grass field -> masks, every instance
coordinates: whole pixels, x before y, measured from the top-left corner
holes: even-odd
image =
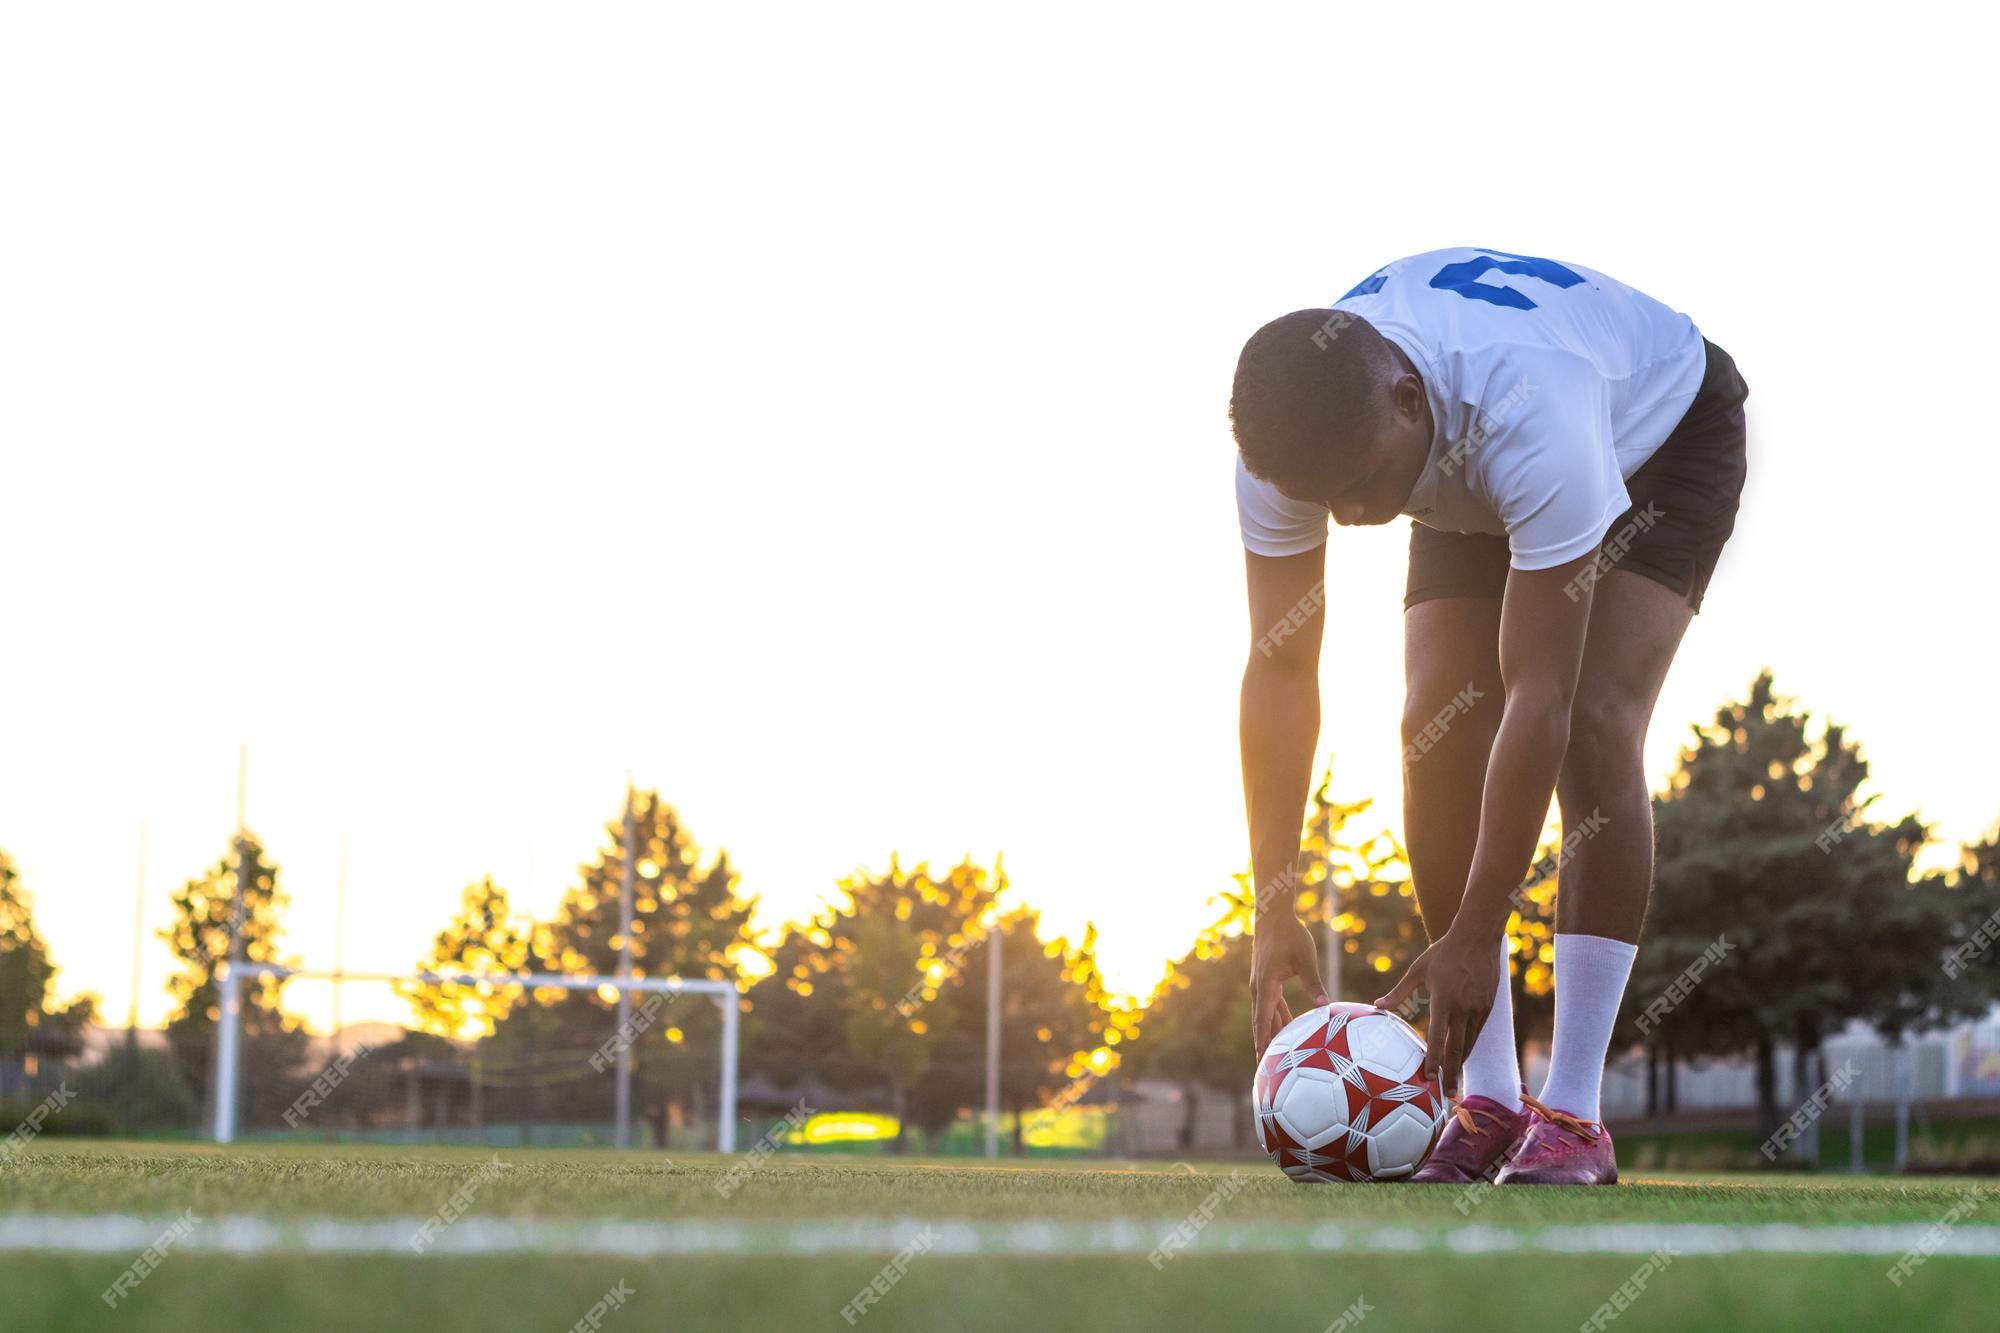
[[[1610,1190],[1495,1189],[1470,1198],[1450,1187],[1297,1187],[1263,1164],[978,1165],[955,1161],[780,1157],[746,1167],[746,1159],[550,1151],[492,1152],[434,1149],[81,1145],[44,1140],[0,1168],[0,1329],[571,1329],[621,1282],[631,1297],[598,1313],[601,1329],[1089,1329],[1242,1328],[1320,1333],[1349,1311],[1351,1329],[1578,1329],[1648,1262],[1652,1265],[1611,1328],[1993,1328],[2000,1289],[2000,1182],[1932,1177],[1649,1176]],[[99,1297],[170,1221],[200,1219],[114,1310]],[[1892,1284],[1887,1273],[1900,1254],[1957,1209],[1947,1249]],[[485,1168],[469,1208],[418,1255],[407,1238]],[[923,1237],[904,1274],[865,1310],[849,1305],[911,1239]],[[1187,1247],[1168,1258],[1154,1247],[1189,1218]],[[727,1197],[715,1187],[735,1167],[742,1186]]]

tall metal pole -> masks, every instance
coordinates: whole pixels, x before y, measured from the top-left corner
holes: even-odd
[[[331,1008],[332,1014],[331,1040],[334,1054],[340,1054],[340,1036],[342,1029],[342,997],[344,986],[344,928],[348,849],[347,834],[340,835],[337,878],[333,951],[335,979],[332,984]]]
[[[637,834],[634,793],[629,776],[624,820],[623,861],[620,892],[620,939],[617,966],[618,981],[617,1032],[619,1043],[615,1080],[615,1146],[620,1149],[631,1148],[631,1086],[632,1064],[630,1021],[632,1013],[631,990],[626,984],[631,978],[631,943],[634,903],[634,882]]]
[[[1000,1115],[1000,1069],[1002,982],[1002,915],[998,900],[1003,882],[1000,853],[996,853],[994,879],[993,922],[987,933],[988,960],[985,1071],[985,1157],[998,1157],[998,1134]]]
[[[1910,1120],[1914,1083],[1914,1054],[1908,1034],[1899,1034],[1893,1051],[1894,1129],[1894,1167],[1897,1172],[1905,1171],[1908,1165]]]
[[[237,1076],[235,1050],[241,1018],[241,971],[234,967],[224,969],[220,981],[220,1031],[222,1035],[218,1050],[227,1045],[228,1053],[218,1059],[220,1077],[216,1085],[214,1137],[217,1143],[226,1144],[233,1142],[236,1130]]]
[[[734,1152],[738,1101],[738,1053],[740,1014],[740,1000],[733,988],[719,999],[722,1009],[722,1041],[718,1137],[718,1150],[725,1154]]]
[[[240,747],[236,845],[238,857],[231,911],[229,915],[229,953],[220,978],[221,1000],[218,1033],[215,1049],[214,1124],[216,1141],[226,1143],[234,1139],[240,1030],[240,987],[237,967],[242,961],[242,929],[246,890],[251,864],[245,814],[247,785],[247,745]]]
[[[1339,911],[1332,853],[1333,823],[1330,795],[1330,768],[1329,764],[1322,834],[1323,844],[1322,859],[1324,871],[1323,889],[1326,911],[1326,960],[1324,980],[1329,999],[1335,1003],[1341,1001],[1341,949],[1336,923]]]
[[[147,822],[142,816],[139,824],[138,855],[133,926],[133,938],[131,976],[131,996],[128,1014],[127,1045],[128,1056],[136,1053],[142,952],[144,932],[144,903],[147,851]]]
[[[1847,1093],[1849,1101],[1850,1172],[1859,1174],[1865,1170],[1864,1153],[1864,1080],[1856,1079],[1849,1086]]]

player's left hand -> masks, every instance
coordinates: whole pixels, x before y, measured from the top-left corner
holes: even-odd
[[[1421,1074],[1427,1079],[1441,1078],[1445,1095],[1455,1098],[1459,1095],[1460,1073],[1465,1053],[1471,1049],[1492,1009],[1497,990],[1499,960],[1498,941],[1477,941],[1459,938],[1450,929],[1413,962],[1393,989],[1373,1003],[1391,1011],[1404,1003],[1420,985],[1428,992],[1430,1009],[1427,1049]]]

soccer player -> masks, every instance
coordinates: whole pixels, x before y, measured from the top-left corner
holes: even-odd
[[[1460,1101],[1419,1181],[1470,1181],[1499,1169],[1499,1183],[1615,1183],[1616,1159],[1598,1104],[1610,1036],[1639,940],[1652,875],[1653,831],[1641,750],[1657,694],[1732,528],[1745,475],[1745,385],[1730,357],[1680,312],[1584,266],[1486,249],[1456,248],[1410,256],[1372,274],[1328,309],[1297,310],[1258,329],[1240,354],[1230,406],[1253,638],[1239,704],[1241,747],[1257,902],[1251,986],[1257,1050],[1291,1018],[1282,983],[1298,975],[1315,1005],[1326,1000],[1311,932],[1296,918],[1290,889],[1318,727],[1327,519],[1348,527],[1412,517],[1405,609],[1404,791],[1407,844],[1429,947],[1377,1004],[1395,1007],[1422,985],[1430,997],[1428,1075]],[[1565,828],[1554,959],[1556,1008],[1550,1068],[1539,1098],[1523,1090],[1515,1049],[1504,928],[1535,851],[1553,792]]]

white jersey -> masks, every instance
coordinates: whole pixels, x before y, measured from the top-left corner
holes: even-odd
[[[1408,355],[1424,382],[1435,426],[1428,460],[1402,512],[1433,529],[1507,535],[1513,568],[1532,570],[1557,566],[1591,552],[1630,502],[1624,484],[1678,425],[1705,375],[1705,342],[1690,318],[1613,279],[1581,266],[1485,249],[1453,248],[1401,259],[1374,273],[1337,302],[1322,335],[1335,340],[1348,316],[1362,318]],[[1278,556],[1301,553],[1325,542],[1328,515],[1324,506],[1292,500],[1246,471],[1238,456],[1235,484],[1244,545],[1255,554]]]

